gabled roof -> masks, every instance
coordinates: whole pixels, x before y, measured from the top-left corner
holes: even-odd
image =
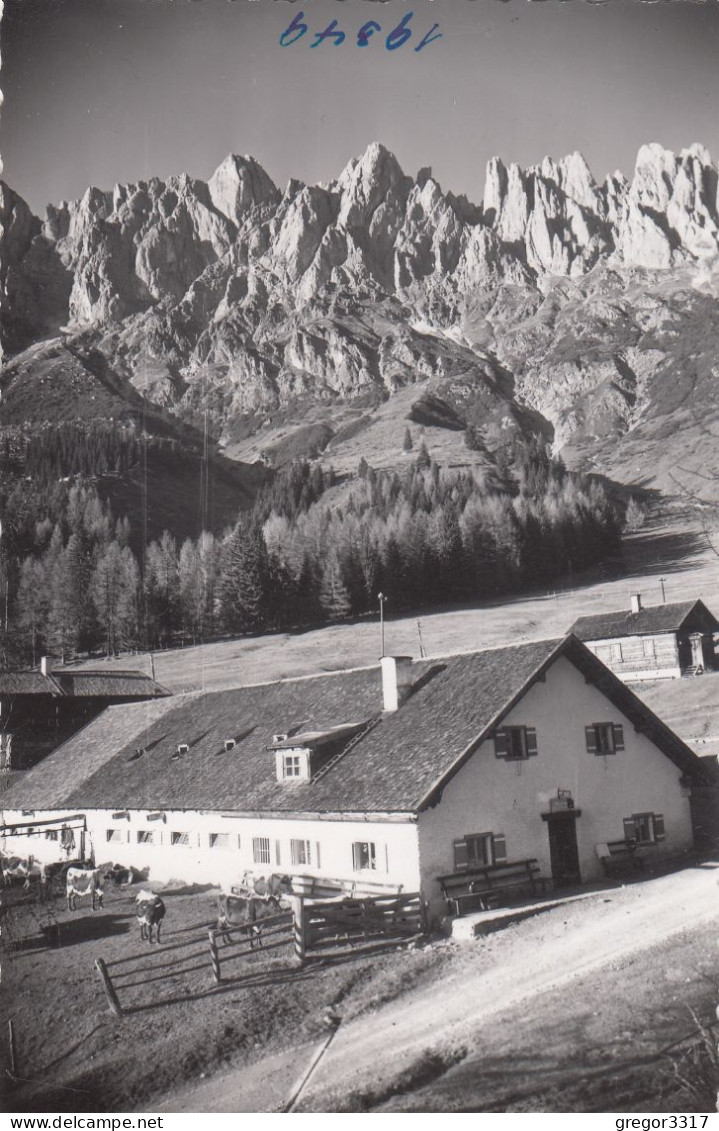
[[[55,669],[47,676],[38,671],[0,671],[0,695],[25,696],[48,695],[54,697],[85,698],[149,699],[167,696],[171,693],[141,671],[103,671],[63,669]]]
[[[98,808],[223,810],[266,813],[417,812],[436,802],[444,785],[555,660],[564,655],[640,729],[650,734],[654,742],[683,772],[702,778],[701,765],[695,754],[575,637],[570,637],[416,663],[412,666],[413,692],[397,712],[381,712],[381,677],[377,668],[206,693],[195,693],[142,704],[111,707],[34,769],[4,796],[3,808],[84,809]],[[274,733],[325,733],[359,719],[375,723],[349,735],[345,751],[311,781],[277,782],[271,745]],[[189,751],[178,758],[177,746],[186,743]],[[227,752],[224,741],[234,738],[235,746]]]
[[[569,631],[583,641],[638,635],[675,632],[687,626],[687,622],[696,619],[708,631],[719,631],[719,622],[700,599],[643,608],[637,614],[630,611],[618,611],[580,617],[574,622]]]

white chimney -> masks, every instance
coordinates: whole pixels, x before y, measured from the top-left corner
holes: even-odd
[[[40,666],[41,674],[46,677],[52,675],[52,659],[46,655],[41,658]]]
[[[380,659],[382,678],[383,700],[383,709],[388,712],[397,710],[401,704],[408,697],[412,684],[411,674],[412,658],[407,656],[385,656]]]
[[[642,609],[641,593],[631,594],[631,610],[633,614],[638,614]]]

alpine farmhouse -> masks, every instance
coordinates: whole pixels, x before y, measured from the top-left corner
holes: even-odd
[[[714,633],[719,632],[719,622],[700,600],[643,607],[640,594],[633,594],[629,611],[582,616],[568,630],[578,637],[619,677],[629,682],[700,674],[715,667]]]
[[[631,836],[651,863],[693,848],[691,789],[706,779],[697,756],[574,636],[414,663],[407,657],[384,657],[379,667],[109,707],[3,795],[4,851],[45,860],[60,858],[63,825],[74,832],[83,856],[149,870],[149,879],[231,884],[246,871],[324,877],[346,891],[398,890],[421,893],[436,920],[446,909],[437,877],[478,865],[533,858],[554,888],[601,877],[600,848],[608,842]]]

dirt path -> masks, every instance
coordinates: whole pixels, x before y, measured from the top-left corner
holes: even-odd
[[[660,942],[675,934],[719,917],[718,869],[708,865],[602,893],[591,899],[558,908],[480,942],[464,944],[453,974],[431,986],[342,1025],[303,1099],[303,1110],[335,1111],[339,1098],[364,1089],[381,1090],[424,1052],[450,1043],[471,1045],[472,1033],[485,1018]],[[277,1107],[308,1060],[309,1049],[293,1049],[196,1090],[168,1098],[166,1111],[267,1111]]]

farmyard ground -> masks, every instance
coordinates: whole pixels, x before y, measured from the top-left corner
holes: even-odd
[[[324,1033],[324,1009],[332,1003],[342,1016],[341,1027],[301,1106],[314,1111],[711,1111],[712,1083],[690,1068],[687,1049],[696,1043],[696,1020],[712,1023],[719,992],[719,957],[716,940],[719,905],[716,867],[706,863],[623,887],[613,883],[590,895],[473,942],[456,943],[439,937],[426,946],[298,970],[289,946],[226,965],[227,983],[217,988],[212,981],[206,927],[213,920],[217,890],[165,889],[168,916],[162,945],[150,948],[137,937],[132,888],[108,891],[104,910],[68,913],[58,901],[53,912],[15,891],[4,900],[2,1028],[12,1015],[17,1033],[18,1084],[6,1086],[5,1107],[17,1111],[280,1111]],[[126,1016],[118,1021],[109,1011],[93,963],[99,955],[109,964]],[[54,919],[59,925],[59,946],[41,929]],[[687,1074],[697,1091],[681,1084]]]

